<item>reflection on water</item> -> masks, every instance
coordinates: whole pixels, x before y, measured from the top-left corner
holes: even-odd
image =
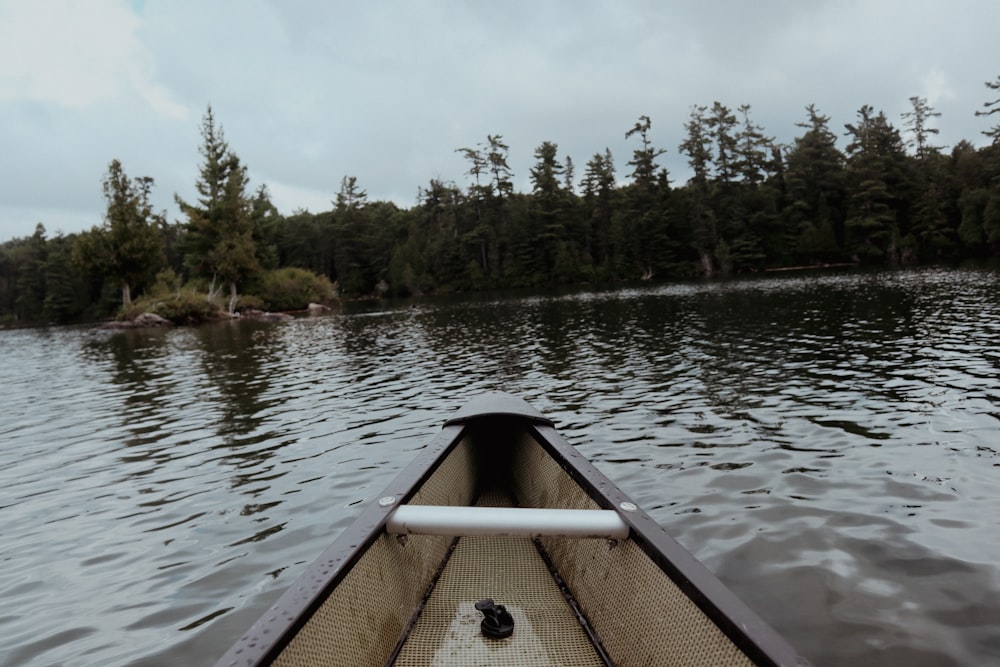
[[[0,332],[0,382],[5,387],[0,465],[6,472],[0,510],[5,536],[0,573],[0,664],[211,664],[438,429],[444,417],[471,396],[495,388],[517,393],[557,420],[560,431],[817,665],[959,665],[995,663],[1000,651],[1000,444],[1000,277],[989,271],[938,271],[817,275],[619,290],[427,300],[281,324],[246,322],[162,331],[108,333],[77,329]]]

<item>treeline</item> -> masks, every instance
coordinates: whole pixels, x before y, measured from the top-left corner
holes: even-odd
[[[170,224],[147,204],[152,178],[128,179],[117,160],[111,163],[104,185],[108,208],[104,224],[82,234],[48,238],[41,224],[34,235],[0,245],[0,319],[23,321],[66,321],[102,316],[156,285],[191,285],[213,299],[225,295],[230,312],[239,308],[245,293],[259,292],[263,276],[283,267],[296,267],[336,282],[344,297],[391,296],[588,282],[686,278],[835,263],[899,264],[995,256],[1000,252],[1000,124],[984,132],[993,143],[981,149],[964,140],[948,150],[934,144],[936,111],[923,98],[913,97],[899,129],[882,113],[864,105],[845,127],[843,151],[827,117],[810,105],[792,145],[779,145],[753,120],[749,104],[733,110],[720,103],[692,107],[679,150],[687,159],[693,176],[678,187],[657,161],[666,150],[656,144],[650,118],[642,115],[625,136],[635,144],[622,179],[610,149],[595,153],[580,170],[548,140],[535,148],[529,192],[517,192],[502,135],[488,135],[483,143],[457,149],[468,165],[463,184],[431,179],[408,210],[386,201],[371,201],[355,177],[344,176],[329,212],[278,214],[264,185],[249,193],[246,168],[229,148],[209,109],[202,123],[202,164],[195,203],[177,200],[185,219]],[[1000,100],[989,100],[976,115],[1000,114]],[[987,89],[1000,92],[1000,76]]]

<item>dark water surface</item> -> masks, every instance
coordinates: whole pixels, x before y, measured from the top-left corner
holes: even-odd
[[[533,297],[422,301],[373,312],[340,314],[282,324],[243,322],[165,331],[112,333],[73,328],[0,332],[0,665],[211,664],[430,438],[450,412],[479,391],[501,389],[521,395],[555,420],[562,433],[816,665],[1000,665],[1000,275],[985,270],[927,270],[895,273],[814,275]]]

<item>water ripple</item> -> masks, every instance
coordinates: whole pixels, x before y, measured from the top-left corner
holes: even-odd
[[[1000,650],[1000,520],[995,518],[1000,498],[1000,278],[988,271],[929,270],[912,272],[834,274],[519,297],[443,298],[277,324],[237,322],[192,329],[111,333],[69,328],[0,332],[0,382],[5,388],[0,465],[7,472],[0,507],[6,538],[0,557],[0,593],[10,613],[0,615],[0,664],[210,664],[432,436],[448,413],[476,393],[500,388],[520,395],[557,420],[561,432],[816,664],[989,664]]]

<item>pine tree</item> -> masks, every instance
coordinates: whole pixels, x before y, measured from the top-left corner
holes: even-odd
[[[940,147],[930,144],[930,136],[938,134],[939,130],[928,125],[931,120],[942,115],[930,106],[925,98],[915,96],[910,98],[912,111],[903,113],[904,127],[909,131],[910,137],[906,144],[914,150],[915,162],[913,166],[916,185],[913,207],[912,234],[904,240],[908,254],[904,259],[915,260],[917,253],[927,257],[949,254],[955,246],[954,231],[949,226],[946,212],[945,193],[946,170]]]
[[[986,117],[1000,113],[1000,97],[983,103],[984,110],[975,112],[976,117]],[[1000,123],[987,130],[982,132],[986,136],[991,138],[994,145],[1000,144]],[[985,83],[986,87],[991,90],[1000,92],[1000,74],[994,81]]]
[[[651,119],[643,114],[629,131],[625,133],[626,139],[638,134],[641,146],[633,151],[633,159],[626,164],[633,167],[632,182],[624,191],[625,208],[622,212],[622,236],[626,242],[622,244],[627,250],[626,263],[618,265],[625,276],[650,279],[671,262],[669,255],[669,233],[663,199],[668,196],[669,184],[666,169],[658,166],[656,159],[667,151],[654,146],[650,138]]]
[[[707,107],[697,105],[692,107],[688,122],[684,125],[688,137],[679,145],[679,151],[688,156],[688,163],[693,173],[687,188],[689,201],[687,206],[688,222],[695,248],[698,254],[702,272],[706,275],[712,275],[714,271],[713,255],[719,240],[715,213],[712,207],[709,175],[712,158],[712,138],[709,131]]]
[[[907,144],[915,149],[915,154],[918,160],[924,161],[932,154],[939,152],[939,147],[929,144],[930,135],[935,135],[939,133],[938,129],[927,125],[932,118],[940,117],[941,113],[934,110],[927,102],[926,98],[915,96],[909,98],[913,109],[909,112],[903,113],[904,127],[910,131],[911,136]]]

